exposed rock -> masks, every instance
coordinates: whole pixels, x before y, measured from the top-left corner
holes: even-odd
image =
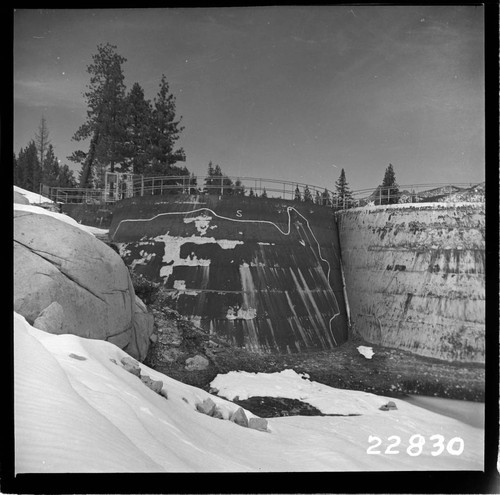
[[[209,365],[209,361],[204,356],[200,355],[196,355],[193,357],[188,358],[185,362],[186,364],[185,368],[189,371],[193,371],[202,370],[206,369]]]
[[[212,415],[216,407],[216,405],[211,398],[206,398],[203,402],[199,403],[196,404],[196,409],[203,414]]]
[[[248,427],[254,429],[262,431],[267,431],[268,427],[268,422],[266,419],[262,418],[255,417],[251,417],[248,421]]]
[[[248,427],[248,419],[246,415],[244,410],[240,407],[230,416],[230,421],[231,421],[239,425],[244,427]]]
[[[152,318],[137,301],[128,270],[119,255],[103,242],[79,228],[49,216],[20,210],[14,210],[14,310],[31,322],[35,321],[45,309],[55,302],[62,308],[64,315],[61,327],[51,328],[47,325],[43,330],[53,333],[68,333],[87,338],[108,340],[118,345],[129,354],[141,361],[145,358],[153,329]]]
[[[159,380],[158,381],[154,380],[152,380],[149,376],[145,375],[141,375],[140,378],[142,382],[152,390],[157,393],[160,394],[162,390],[163,386],[163,381]]]
[[[124,369],[138,377],[140,377],[140,372],[141,370],[139,364],[132,358],[127,356],[121,359],[121,362]]]
[[[66,333],[63,331],[64,315],[64,309],[58,302],[54,301],[45,308],[35,320],[33,324],[34,327],[47,332],[55,334],[59,334]]]
[[[87,358],[83,356],[78,355],[73,353],[70,353],[69,356],[70,357],[77,360],[81,360],[82,361],[87,360]]]
[[[211,415],[213,417],[217,419],[224,419],[224,417],[220,409],[216,406],[213,411]]]
[[[384,411],[391,410],[397,410],[397,406],[396,405],[393,401],[390,401],[386,404],[382,405],[379,409]]]

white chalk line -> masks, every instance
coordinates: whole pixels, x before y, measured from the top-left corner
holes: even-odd
[[[276,223],[268,220],[256,220],[236,219],[220,215],[209,208],[204,207],[192,210],[177,212],[168,212],[160,213],[150,218],[144,219],[125,219],[120,221],[113,235],[114,238],[123,222],[148,222],[160,217],[170,215],[185,215],[204,211],[208,211],[218,218],[235,222],[246,223],[260,223],[272,225],[282,234],[286,236],[290,235],[291,231],[291,216],[290,211],[294,210],[298,215],[304,219],[316,243],[318,251],[319,258],[326,263],[328,267],[327,274],[327,281],[335,301],[337,307],[337,311],[329,321],[329,326],[332,338],[337,346],[338,344],[333,333],[332,322],[336,317],[340,315],[340,308],[333,288],[330,282],[331,266],[329,262],[321,255],[321,247],[309,223],[308,219],[295,208],[291,206],[288,206],[286,211],[288,216],[288,227],[287,231],[282,230]]]

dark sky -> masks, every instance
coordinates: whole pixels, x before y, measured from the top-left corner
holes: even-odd
[[[374,187],[381,182],[387,165],[392,162],[399,184],[455,182],[478,182],[484,180],[484,79],[483,8],[471,6],[299,6],[174,9],[121,9],[15,10],[14,19],[14,153],[33,139],[43,115],[46,119],[57,158],[73,167],[66,157],[79,148],[87,151],[88,144],[70,140],[86,117],[86,106],[83,94],[90,79],[86,70],[99,44],[112,43],[127,61],[123,66],[128,90],[137,81],[144,89],[148,100],[155,97],[162,74],[166,75],[185,129],[179,143],[186,151],[188,170],[205,175],[209,160],[219,164],[226,175],[255,176],[311,183],[332,189],[343,167],[351,189]]]

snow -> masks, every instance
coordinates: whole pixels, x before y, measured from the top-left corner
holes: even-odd
[[[225,399],[174,380],[142,364],[140,372],[162,382],[168,399],[150,390],[139,378],[124,370],[119,361],[128,354],[109,342],[81,338],[74,335],[53,335],[34,328],[21,316],[14,312],[15,430],[15,467],[17,473],[54,472],[226,472],[276,471],[441,470],[482,470],[483,431],[447,417],[395,400],[398,410],[385,412],[377,409],[388,399],[365,393],[335,389],[313,382],[289,369],[276,375],[233,373],[215,378],[221,390],[244,397],[254,392],[259,395],[280,394],[299,396],[323,410],[363,414],[359,416],[285,417],[269,419],[269,432],[264,432],[241,427],[229,421],[210,417],[196,411],[196,403],[210,397],[222,411],[225,419],[238,407]],[[464,452],[458,456],[445,452],[432,457],[429,436],[441,433],[447,440],[460,436],[465,442]],[[399,455],[367,454],[370,434],[386,440],[392,435],[399,435],[402,441]],[[417,433],[425,436],[428,442],[420,455],[413,457],[406,453],[410,436]]]
[[[28,200],[30,204],[34,204],[49,203],[53,204],[54,202],[49,198],[45,197],[40,194],[29,191],[14,185],[13,188],[14,188],[14,192],[17,192],[22,195]]]
[[[358,346],[357,348],[358,352],[364,356],[365,358],[370,359],[372,358],[374,354],[373,349],[372,347],[364,346]]]
[[[107,230],[101,229],[80,224],[78,222],[68,215],[55,212],[33,205],[26,205],[14,203],[14,210],[19,211],[25,211],[31,213],[50,216],[75,227],[77,227],[86,232],[92,235],[99,233],[103,234],[107,233]]]

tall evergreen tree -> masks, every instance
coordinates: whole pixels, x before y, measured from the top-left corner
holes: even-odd
[[[19,182],[18,186],[33,192],[38,192],[41,178],[42,172],[38,159],[38,151],[35,143],[32,139],[25,148],[20,150],[17,161]]]
[[[93,62],[87,68],[90,78],[89,90],[83,94],[87,102],[87,119],[76,132],[72,139],[79,141],[90,138],[89,152],[76,151],[69,159],[82,164],[82,170],[80,176],[80,187],[87,187],[91,185],[93,170],[98,161],[103,168],[109,167],[113,172],[115,164],[125,162],[126,118],[125,91],[124,78],[122,64],[127,60],[116,53],[116,46],[107,43],[106,45],[98,45],[96,54],[92,56]]]
[[[149,151],[149,140],[150,128],[152,124],[152,107],[150,101],[145,99],[143,88],[136,82],[132,87],[126,98],[127,112],[127,119],[126,123],[127,129],[127,137],[126,150],[127,160],[126,164],[122,164],[121,171],[130,171],[135,174],[143,174],[147,169],[147,165],[151,159]]]
[[[182,117],[176,120],[176,109],[175,98],[170,92],[168,83],[164,74],[162,76],[157,97],[154,100],[152,115],[152,124],[150,128],[149,137],[150,145],[149,152],[151,156],[153,165],[152,168],[155,173],[166,174],[169,167],[180,161],[185,161],[185,151],[181,148],[175,149],[176,141],[180,138],[180,134],[184,128],[180,124]]]
[[[348,208],[350,204],[353,200],[352,193],[346,180],[345,170],[342,167],[341,173],[338,179],[335,184],[336,190],[336,198],[338,206],[342,208]]]
[[[43,162],[42,171],[42,180],[43,184],[54,187],[58,186],[59,166],[57,158],[55,157],[53,145],[49,144],[45,158]]]
[[[301,199],[302,201],[301,196],[300,190],[297,184],[294,194],[294,201],[299,201],[300,203]]]
[[[35,143],[38,151],[39,163],[43,166],[45,160],[45,156],[47,151],[50,144],[49,133],[48,125],[44,116],[42,116],[37,133],[35,133]]]
[[[216,194],[216,192],[214,189],[214,174],[215,170],[212,161],[210,161],[208,165],[207,174],[205,178],[205,183],[204,185],[205,187],[204,192],[210,194]]]
[[[393,204],[398,202],[399,196],[399,187],[396,181],[395,173],[392,164],[388,164],[390,165],[386,168],[382,184],[381,199],[381,204]]]

